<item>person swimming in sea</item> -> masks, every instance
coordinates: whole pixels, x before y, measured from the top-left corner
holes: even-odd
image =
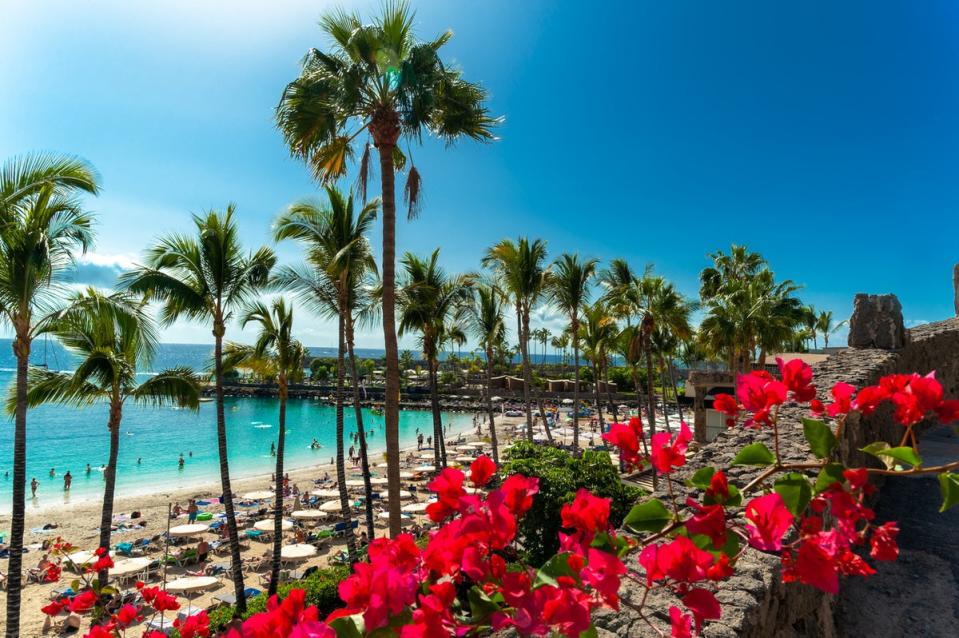
[[[49,472],[49,476],[52,478],[56,476],[55,468],[51,468]]]
[[[87,462],[85,473],[88,475],[90,475],[92,471],[91,465],[88,463]]]
[[[179,469],[183,469],[185,464],[185,460],[182,453],[181,452],[179,457],[178,464]]]
[[[271,446],[270,453],[271,456],[275,456],[276,455],[275,442],[271,442]]]

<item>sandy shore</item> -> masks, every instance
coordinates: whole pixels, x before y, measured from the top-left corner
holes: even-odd
[[[42,556],[41,542],[59,537],[81,550],[91,550],[97,547],[101,502],[89,500],[65,505],[52,505],[35,509],[27,508],[25,543],[31,547],[31,551],[24,555],[24,568],[34,567]],[[166,531],[168,510],[174,502],[185,506],[189,499],[203,500],[217,496],[221,493],[219,481],[183,489],[167,490],[116,498],[114,510],[115,514],[138,512],[142,515],[137,521],[146,525],[134,529],[114,531],[112,535],[112,544],[153,537]],[[66,570],[58,583],[26,585],[23,590],[22,636],[46,635],[42,628],[45,620],[40,608],[48,603],[54,590],[64,588],[75,577]],[[327,474],[335,476],[334,467],[328,464],[289,471],[291,483],[298,486],[301,492],[313,489],[315,480]],[[253,491],[271,489],[271,476],[266,475],[232,480],[233,491],[238,495]],[[232,592],[232,584],[221,577],[217,586],[194,599],[194,606],[207,607],[214,603],[214,595]],[[342,540],[333,543],[317,556],[296,566],[301,570],[314,565],[325,566],[333,556],[342,549]],[[522,418],[498,417],[497,432],[503,444],[511,437]],[[252,558],[260,555],[272,545],[253,541],[243,552],[244,558]],[[419,458],[414,446],[403,451],[404,464],[409,467],[428,462]],[[450,433],[447,438],[452,442],[459,438],[469,441],[477,440],[475,429]],[[183,575],[189,569],[202,569],[202,567],[169,567],[167,581]],[[370,459],[373,476],[385,476],[385,469],[374,466],[383,460],[380,452]],[[246,576],[248,586],[264,589],[259,574],[251,573]],[[228,554],[211,556],[210,563],[229,564]],[[42,533],[29,531],[50,523],[56,524],[56,529]],[[0,515],[0,529],[9,529],[10,515]],[[359,466],[348,467],[348,478],[359,478]],[[377,535],[386,533],[385,521],[377,519]],[[425,481],[403,481],[417,486],[421,494],[425,487]],[[222,505],[200,508],[215,514],[222,510]],[[184,524],[186,515],[172,521],[172,525]],[[0,592],[0,609],[5,603],[5,592]],[[411,451],[417,460],[407,462]],[[151,555],[155,559],[162,556],[160,551]],[[488,435],[484,425],[481,437]]]

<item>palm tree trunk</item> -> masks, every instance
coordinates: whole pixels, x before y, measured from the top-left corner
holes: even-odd
[[[360,392],[358,382],[356,360],[354,350],[354,335],[352,321],[352,316],[347,323],[347,346],[353,384],[353,393],[355,416],[357,427],[361,461],[361,467],[364,483],[365,509],[368,537],[371,541],[375,536],[372,496],[372,488],[366,439],[362,411]]]
[[[445,464],[441,448],[442,424],[438,395],[437,380],[437,374],[438,362],[434,361],[431,355],[427,355],[428,371],[428,378],[430,390],[430,398],[433,426],[433,438],[434,464],[437,472],[441,471]]]
[[[602,377],[601,371],[595,360],[592,363],[594,382],[594,397],[597,414],[597,421],[601,435],[604,431],[604,421],[601,400],[600,385]]]
[[[665,367],[662,363],[662,357],[661,362],[660,378],[662,390],[662,404],[665,423],[667,432],[671,434],[671,429],[667,406],[667,387],[665,373]]]
[[[528,372],[529,363],[528,356],[528,342],[527,344],[528,322],[524,330],[523,313],[521,303],[516,304],[519,343],[524,379],[523,393],[527,424],[527,440],[533,442],[533,429],[532,408],[530,398],[530,384]]]
[[[345,369],[344,354],[345,346],[344,311],[346,303],[342,292],[340,298],[338,325],[337,389],[335,406],[336,414],[336,464],[337,482],[340,499],[342,521],[345,525],[345,535],[350,565],[357,561],[356,549],[352,526],[350,503],[347,493],[344,452],[344,412],[343,399],[345,380]]]
[[[492,397],[493,356],[493,352],[492,347],[487,346],[486,351],[486,360],[487,404],[492,451],[494,463],[499,467],[499,455],[497,437],[495,426],[495,415]]]
[[[19,330],[13,347],[17,360],[16,401],[14,443],[11,530],[9,549],[6,616],[6,638],[19,638],[22,577],[22,553],[25,522],[26,450],[27,377],[30,340],[25,331]]]
[[[606,388],[606,393],[607,401],[611,411],[613,419],[613,422],[618,422],[618,408],[615,402],[612,398],[612,394],[610,389],[609,372],[609,364],[604,362],[602,369],[604,377],[604,381]]]
[[[676,400],[680,421],[681,423],[685,421],[683,411],[678,393],[678,386],[676,382],[675,368],[674,367],[671,358],[667,362],[671,384]]]
[[[643,398],[640,377],[637,369],[633,365],[632,370],[632,376],[637,399],[637,417],[642,423]],[[642,440],[644,455],[649,456],[649,450],[645,435]]]
[[[281,371],[278,376],[278,393],[279,405],[278,440],[276,454],[276,465],[275,470],[276,482],[274,522],[273,554],[270,580],[268,590],[269,597],[276,594],[280,576],[284,490],[283,486],[286,406],[288,390],[285,372]]]
[[[215,350],[215,385],[218,453],[222,495],[227,519],[227,526],[230,543],[232,577],[237,610],[244,613],[246,607],[245,591],[235,510],[230,478],[228,461],[224,401],[222,358],[222,344],[225,328],[222,318],[217,317],[214,322]]]
[[[578,454],[579,448],[579,412],[580,368],[578,338],[578,315],[574,314],[571,318],[571,322],[574,358],[574,379],[573,402],[573,450],[574,454]]]
[[[101,513],[99,543],[98,547],[108,551],[110,547],[112,519],[114,506],[114,499],[116,479],[116,471],[119,443],[119,431],[122,412],[122,405],[116,396],[111,402],[108,428],[110,435],[108,463],[104,472],[105,485],[104,490],[104,496]],[[103,569],[98,574],[98,581],[101,588],[108,584],[108,569]]]
[[[393,151],[395,139],[390,143],[380,141],[377,145],[380,162],[383,222],[382,291],[382,321],[384,333],[385,367],[384,411],[387,461],[389,528],[391,538],[401,533],[400,490],[399,406],[400,380],[395,320],[395,233],[396,219]]]
[[[652,437],[656,434],[655,415],[654,380],[652,358],[651,348],[649,346],[648,335],[644,335],[644,348],[643,346],[646,361],[647,383],[647,403],[649,439],[652,443]],[[653,472],[654,489],[658,483],[657,473]]]

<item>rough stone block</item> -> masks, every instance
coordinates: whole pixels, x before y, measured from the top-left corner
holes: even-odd
[[[854,301],[854,310],[849,326],[848,346],[855,348],[876,348],[890,350],[902,349],[906,342],[906,332],[903,321],[901,304],[894,294],[878,295],[857,294]]]

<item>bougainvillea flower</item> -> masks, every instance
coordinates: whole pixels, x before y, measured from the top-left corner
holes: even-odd
[[[750,545],[763,551],[779,551],[782,547],[782,537],[792,524],[795,519],[786,507],[781,496],[776,492],[750,500],[746,505],[745,511]]]
[[[96,593],[92,590],[88,589],[78,594],[72,598],[68,604],[69,611],[75,613],[83,613],[93,608],[98,598]]]
[[[785,402],[787,398],[787,388],[783,383],[774,379],[767,371],[754,371],[748,374],[740,374],[737,378],[737,397],[745,409],[752,413],[752,418],[746,421],[745,426],[750,427],[770,424],[770,412],[772,408]]]
[[[695,513],[687,519],[685,524],[686,528],[691,535],[704,535],[710,538],[714,548],[718,549],[726,543],[727,532],[724,508],[720,505],[711,505],[701,506],[691,499],[687,499],[687,504]]]
[[[733,396],[724,393],[720,393],[715,395],[713,403],[713,409],[724,414],[728,417],[725,422],[728,428],[734,424],[739,412],[739,404]]]
[[[697,633],[701,633],[702,627],[703,620],[715,620],[721,618],[721,611],[719,603],[713,593],[707,590],[699,588],[693,588],[682,599],[683,604],[692,612],[695,620]]]
[[[532,506],[533,498],[539,491],[539,479],[536,477],[527,477],[518,474],[514,474],[507,478],[503,483],[499,490],[505,495],[504,503],[514,516],[521,516]]]
[[[777,356],[776,361],[780,371],[782,382],[790,393],[793,400],[800,403],[805,403],[816,397],[816,387],[812,385],[813,375],[812,368],[799,358],[786,362]]]
[[[959,420],[959,400],[953,400],[945,400],[935,410],[938,418],[942,424],[949,424]]]
[[[581,579],[601,596],[606,604],[615,609],[619,609],[619,600],[618,593],[621,582],[621,577],[627,573],[626,567],[618,557],[611,553],[590,547],[587,553],[588,560],[587,564],[580,573]]]
[[[820,416],[826,412],[826,406],[819,400],[814,398],[810,402],[810,409],[811,413],[815,416]]]
[[[118,610],[114,616],[114,618],[118,624],[124,627],[127,627],[137,621],[139,617],[139,610],[133,605],[128,603],[124,605]]]
[[[55,616],[60,614],[65,608],[65,604],[58,601],[54,601],[41,608],[41,612],[49,616]]]
[[[209,618],[205,609],[198,614],[189,616],[184,619],[176,618],[173,625],[178,630],[180,638],[209,638],[210,634],[209,625]],[[303,590],[293,590],[297,592]]]
[[[674,467],[682,467],[686,461],[685,455],[689,442],[692,438],[692,434],[685,422],[681,422],[680,431],[673,441],[668,432],[658,432],[651,438],[651,460],[654,467],[661,473],[670,473]]]
[[[706,579],[706,570],[715,562],[712,554],[700,549],[688,538],[684,536],[678,536],[670,542],[660,546],[655,556],[659,570],[668,577],[682,583],[692,583]]]
[[[639,453],[640,443],[640,439],[634,429],[627,425],[620,423],[615,423],[609,426],[608,431],[602,434],[602,438],[608,443],[617,448],[623,461],[629,469],[634,469],[642,466],[642,459]]]
[[[471,470],[470,479],[474,486],[479,487],[485,486],[496,471],[496,466],[492,459],[485,455],[480,455],[471,465]]]
[[[719,557],[707,570],[707,579],[714,581],[720,581],[732,576],[733,570],[727,555],[723,553]]]
[[[669,610],[669,614],[671,626],[671,638],[691,638],[691,628],[692,622],[690,617],[682,612],[677,606],[671,606]]]
[[[880,404],[889,398],[888,394],[881,386],[865,386],[857,392],[853,407],[859,411],[864,415],[868,416],[877,409]]]
[[[572,503],[563,505],[560,512],[563,527],[573,529],[581,535],[585,542],[590,542],[597,531],[606,531],[609,526],[610,504],[609,499],[597,497],[582,487],[576,494]]]
[[[427,515],[435,522],[440,522],[460,509],[460,501],[466,494],[463,484],[465,477],[461,471],[453,468],[446,468],[428,484],[428,489],[436,494],[437,500],[429,504],[426,511]]]
[[[895,522],[888,522],[874,528],[870,541],[870,555],[877,560],[891,561],[896,560],[899,554],[899,549],[896,539],[899,532],[899,528]]]
[[[834,417],[847,414],[852,410],[852,398],[856,390],[855,386],[844,382],[837,382],[830,391],[834,401],[827,407],[827,412],[829,416]]]
[[[730,494],[729,489],[728,480],[724,472],[720,470],[714,473],[711,478],[709,487],[705,490],[705,496],[707,500],[719,503],[723,503],[728,499]]]

